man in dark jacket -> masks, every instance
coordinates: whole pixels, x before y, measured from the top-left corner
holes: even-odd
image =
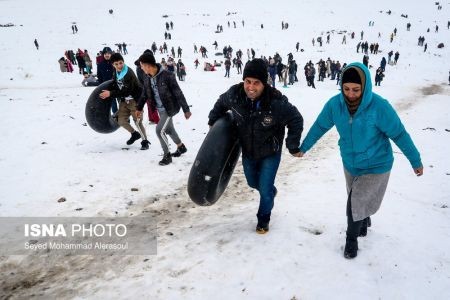
[[[286,146],[291,154],[297,157],[299,156],[299,144],[303,127],[303,119],[297,108],[290,103],[287,98],[274,88],[267,84],[268,75],[266,63],[261,59],[254,59],[246,64],[243,74],[244,82],[233,86],[225,93],[220,96],[209,114],[209,125],[211,126],[230,109],[233,114],[235,123],[237,127],[237,134],[242,150],[242,162],[246,178],[249,186],[258,190],[260,195],[260,203],[257,215],[258,222],[256,232],[262,234],[266,233],[269,229],[270,214],[274,204],[274,198],[277,192],[274,182],[281,158],[283,140],[286,126],[288,129]]]
[[[110,60],[112,54],[112,50],[108,47],[104,47],[103,51],[102,52],[104,60],[100,63],[99,64],[97,68],[97,74],[98,80],[101,84],[102,83],[109,80],[113,78],[113,74],[114,68]]]
[[[102,50],[103,57],[104,59],[98,64],[97,69],[97,76],[99,84],[112,79],[113,78],[113,74],[114,68],[110,60],[112,53],[112,51],[110,47],[104,47],[103,52]],[[115,99],[112,99],[112,105],[111,109],[114,115],[118,110],[117,103]]]
[[[141,134],[133,128],[131,124],[128,121],[130,116],[132,117],[138,129],[142,134],[141,150],[145,150],[149,149],[149,142],[146,136],[145,129],[142,123],[142,116],[136,116],[136,104],[141,94],[141,89],[137,78],[133,70],[126,65],[121,54],[116,53],[111,56],[111,61],[115,69],[113,76],[113,81],[109,90],[103,90],[100,94],[100,99],[106,99],[110,97],[119,99],[118,121],[119,125],[131,133],[131,138],[126,142],[129,146],[141,137]]]
[[[156,133],[160,141],[164,154],[163,159],[158,163],[161,165],[169,165],[172,161],[172,157],[178,157],[187,151],[185,146],[179,137],[174,127],[172,118],[179,112],[180,108],[183,110],[185,118],[189,119],[191,115],[190,109],[173,73],[163,69],[160,64],[157,64],[152,52],[142,54],[139,58],[140,64],[142,69],[147,76],[144,76],[144,87],[137,106],[137,113],[138,118],[142,115],[142,111],[147,99],[150,99],[151,103],[157,108],[161,119],[156,127]],[[173,142],[177,144],[177,149],[174,153],[170,153],[168,141],[166,133],[170,136]]]

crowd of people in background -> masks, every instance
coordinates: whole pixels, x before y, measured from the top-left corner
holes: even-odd
[[[74,72],[78,66],[78,73],[83,75],[82,86],[95,86],[111,78],[113,71],[112,66],[108,63],[110,55],[114,53],[128,54],[127,44],[123,42],[114,44],[116,48],[114,52],[109,46],[98,52],[96,58],[97,74],[92,73],[94,68],[88,51],[79,49],[75,52],[71,50],[65,51],[64,56],[58,60],[61,72]],[[288,53],[286,62],[277,51],[275,54],[270,56],[259,55],[267,64],[268,82],[273,88],[279,84],[283,87],[293,86],[299,82],[298,71],[298,64],[292,53]],[[225,78],[229,78],[233,70],[240,75],[245,63],[255,58],[257,52],[252,48],[246,49],[246,57],[241,49],[234,51],[232,45],[224,45],[221,52],[215,52],[216,56],[222,56],[224,60],[204,61],[203,71],[215,71],[223,67]],[[303,71],[306,87],[316,88],[315,81],[322,82],[326,79],[334,81],[339,85],[341,73],[346,64],[337,59],[328,58],[315,61],[309,60],[304,64]],[[376,86],[380,86],[385,76],[386,70],[386,65],[396,66],[400,56],[399,51],[394,52],[394,50],[387,51],[383,49],[386,54],[382,56],[379,66],[372,66],[369,62],[369,55],[378,55],[381,49],[378,41],[370,42],[364,40],[364,31],[360,30],[359,35],[360,39],[356,45],[356,53],[363,52],[362,63],[369,68],[375,68],[374,80]],[[182,61],[183,49],[179,46],[169,47],[166,40],[158,47],[155,41],[148,50],[154,54],[167,55],[162,57],[160,63],[163,69],[175,74],[179,81],[186,81],[186,64]],[[324,42],[328,45],[335,32],[330,31],[312,39],[312,47],[322,47]],[[208,49],[202,44],[199,48],[194,42],[194,54],[200,53],[202,59],[208,59]],[[168,20],[165,24],[165,40],[170,39],[174,28],[174,23]],[[354,40],[356,35],[354,31],[337,32],[342,35],[342,44],[347,44],[347,37]],[[428,45],[425,41],[425,36],[419,36],[418,43],[426,53]],[[389,35],[391,44],[399,31],[395,27]],[[286,30],[290,27],[287,22],[281,21],[281,30]],[[228,28],[236,28],[236,21],[227,21]],[[295,52],[304,52],[304,49],[300,49],[300,42],[295,43]],[[73,35],[79,31],[77,26],[74,22],[71,26]],[[217,24],[216,33],[223,33],[223,25]],[[196,70],[200,64],[199,58],[196,58],[193,63]],[[220,48],[216,39],[212,44],[216,51]],[[410,32],[411,22],[407,22],[406,30]],[[39,51],[39,45],[36,38],[34,42],[35,46]],[[371,20],[368,27],[374,27],[375,22]],[[439,31],[439,26],[435,24],[435,33]],[[241,20],[242,28],[245,24],[244,20]],[[448,30],[450,27],[450,20],[447,25]],[[390,15],[392,11],[385,12]],[[381,38],[381,32],[377,36]],[[117,109],[113,106],[113,112]]]

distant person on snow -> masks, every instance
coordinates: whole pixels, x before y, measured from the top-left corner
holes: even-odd
[[[68,68],[66,59],[63,57],[61,57],[58,61],[58,62],[60,66],[60,71],[64,73],[64,72],[68,72]]]
[[[186,69],[184,63],[179,59],[176,65],[176,70],[177,76],[180,82],[185,80],[186,73]]]
[[[83,57],[85,63],[85,67],[86,71],[90,74],[92,73],[92,61],[89,55],[87,50],[85,48],[84,52]]]
[[[225,67],[225,72],[226,70],[224,77],[228,77],[229,79],[230,75],[231,62],[229,58],[227,58],[224,63]]]
[[[387,62],[386,63],[386,59],[387,58],[383,57],[380,63],[380,66],[383,72],[385,71],[386,64]]]
[[[156,133],[158,137],[164,153],[163,159],[158,164],[163,166],[172,163],[172,157],[178,157],[187,152],[187,149],[179,137],[175,129],[173,122],[173,117],[182,109],[187,120],[192,116],[190,109],[173,73],[163,69],[161,65],[157,64],[152,53],[144,53],[139,58],[140,64],[143,71],[147,75],[144,80],[144,88],[138,104],[136,113],[138,117],[142,116],[142,109],[147,99],[151,99],[152,104],[156,106],[160,116],[160,120],[156,128]],[[177,150],[170,154],[167,133],[177,146]]]
[[[136,111],[137,101],[141,94],[141,88],[134,71],[125,64],[122,55],[118,53],[114,53],[111,57],[111,62],[114,67],[113,81],[109,90],[103,90],[100,94],[100,99],[106,99],[110,97],[117,98],[119,102],[118,119],[118,124],[130,133],[131,135],[130,139],[125,143],[129,146],[142,137],[141,150],[145,150],[149,149],[149,142],[146,136],[145,129],[142,123],[142,114],[137,116]],[[129,120],[130,115],[138,127],[143,136],[130,125]]]
[[[369,57],[368,55],[364,55],[363,58],[363,63],[368,69],[369,67]]]
[[[88,74],[90,73],[86,72],[87,71],[83,72],[83,76],[84,78],[82,82],[80,83],[85,87],[94,86],[98,86],[99,84],[95,74]]]
[[[77,64],[79,68],[79,74],[81,74],[85,71],[86,67],[86,63],[84,59],[84,52],[80,49],[79,48],[76,54],[76,58]]]
[[[37,50],[39,50],[39,45],[37,39],[35,39],[34,42],[34,44]]]
[[[290,103],[286,96],[268,84],[268,78],[267,65],[263,59],[254,59],[245,65],[243,73],[244,82],[232,86],[228,91],[221,95],[210,112],[208,124],[211,126],[230,109],[232,111],[237,128],[237,136],[242,147],[242,163],[246,179],[249,186],[259,191],[260,199],[257,220],[256,233],[263,234],[268,232],[270,219],[275,197],[277,193],[277,189],[274,184],[281,158],[283,141],[285,134],[285,127],[289,128],[285,144],[292,156],[299,156],[299,143],[303,127],[303,119],[297,108]]]
[[[110,47],[104,47],[102,51],[103,55],[103,60],[98,64],[97,69],[97,75],[99,84],[100,84],[107,81],[112,79],[113,77],[114,68],[110,60],[112,53],[112,51]],[[118,109],[116,100],[112,98],[112,104],[111,109],[113,114],[117,113]]]
[[[347,227],[344,257],[350,259],[357,256],[358,245],[357,237],[367,235],[367,227],[371,226],[370,216],[376,213],[379,209],[385,193],[394,159],[390,139],[392,139],[409,161],[415,174],[419,176],[423,175],[423,165],[418,151],[396,112],[387,100],[372,92],[371,76],[367,67],[360,63],[351,63],[343,70],[342,77],[341,92],[328,101],[307,134],[300,148],[300,156],[309,151],[320,138],[335,125],[340,136],[339,143],[347,189]]]
[[[380,86],[380,84],[384,77],[385,76],[382,68],[380,67],[376,70],[375,81],[375,86]]]
[[[400,55],[398,51],[396,51],[396,53],[394,55],[394,64],[396,65]]]

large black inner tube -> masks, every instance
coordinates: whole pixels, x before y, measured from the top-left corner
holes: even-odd
[[[188,183],[188,193],[193,202],[199,205],[205,206],[214,204],[220,197],[225,190],[233,173],[241,152],[241,148],[238,142],[232,119],[232,115],[229,111],[225,116],[216,121],[205,138],[199,150],[190,172]]]
[[[112,101],[116,100],[111,98],[104,99],[100,99],[99,94],[103,91],[101,90],[109,89],[112,82],[112,80],[104,82],[95,88],[89,97],[86,104],[85,110],[85,114],[87,122],[90,127],[97,132],[102,133],[111,133],[115,131],[120,127],[116,121],[112,117],[111,113],[111,109]]]

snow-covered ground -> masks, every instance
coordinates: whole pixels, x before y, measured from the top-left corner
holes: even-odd
[[[147,216],[158,220],[158,255],[146,256],[0,256],[0,299],[21,299],[33,296],[44,299],[123,299],[128,298],[163,299],[450,299],[450,158],[450,89],[448,84],[450,31],[446,28],[449,14],[448,2],[439,11],[434,1],[362,1],[288,0],[281,3],[262,1],[171,1],[166,3],[142,0],[101,2],[82,0],[68,4],[53,0],[38,1],[2,0],[0,4],[0,24],[14,23],[14,27],[0,27],[0,107],[3,132],[0,144],[0,216]],[[331,131],[302,159],[294,158],[285,150],[276,183],[279,190],[268,235],[258,235],[254,233],[259,194],[247,187],[240,163],[223,197],[213,207],[199,207],[188,199],[186,185],[190,167],[208,130],[207,115],[219,95],[242,79],[233,68],[231,78],[224,78],[224,69],[209,73],[194,67],[194,59],[212,62],[225,45],[231,45],[234,50],[254,48],[257,56],[272,56],[277,51],[285,60],[291,51],[299,66],[299,83],[281,91],[300,109],[305,121],[305,135],[325,102],[338,91],[335,81],[316,82],[316,90],[307,87],[301,70],[307,61],[331,58],[343,62],[361,61],[363,55],[355,51],[362,30],[369,44],[379,42],[382,53],[370,56],[372,76],[382,57],[391,50],[401,52],[397,66],[388,66],[382,86],[373,88],[394,105],[422,155],[426,175],[417,178],[403,154],[395,147],[395,162],[387,192],[380,210],[375,216],[367,237],[360,238],[358,258],[351,260],[344,259],[346,191],[335,129]],[[81,87],[81,74],[60,72],[57,60],[69,49],[88,49],[92,57],[105,46],[125,41],[129,46],[125,61],[131,67],[138,56],[155,41],[158,46],[164,42],[165,21],[173,21],[172,40],[167,41],[169,48],[181,46],[187,70],[186,82],[179,82],[193,113],[189,121],[177,114],[174,124],[189,151],[169,166],[160,167],[161,149],[152,125],[146,125],[151,145],[149,151],[140,151],[137,144],[123,150],[129,135],[124,129],[105,135],[96,133],[85,124],[84,107],[92,88]],[[209,60],[193,53],[193,43],[208,48]],[[331,43],[312,47],[311,40],[322,34],[324,41],[329,30]],[[355,39],[348,38],[343,46],[340,31],[355,32]],[[425,36],[429,51],[417,46],[418,36]],[[398,31],[392,44],[388,38],[395,27]],[[76,22],[79,32],[72,35],[71,22]],[[215,33],[217,23],[223,25],[224,33]],[[289,23],[289,30],[281,30],[281,21]],[[296,41],[305,52],[294,52]],[[32,44],[36,37],[40,45],[39,51]],[[219,52],[211,45],[216,39],[219,45]],[[445,42],[445,49],[436,48],[439,42]],[[411,31],[406,31],[406,22],[412,23]],[[166,55],[156,54],[158,61]],[[67,202],[56,201],[64,196]]]

